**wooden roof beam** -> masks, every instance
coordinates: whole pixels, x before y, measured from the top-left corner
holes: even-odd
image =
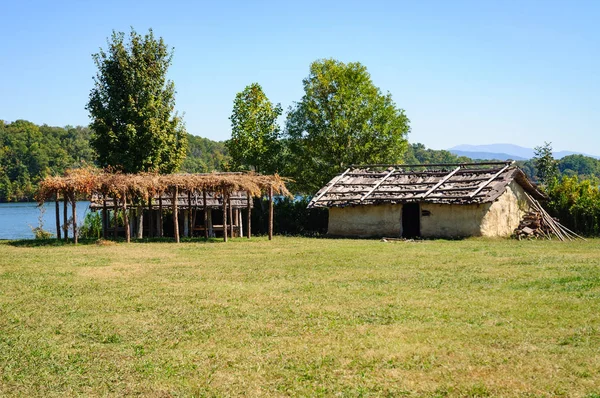
[[[361,202],[365,199],[381,185],[388,177],[392,175],[395,170],[395,168],[392,168],[387,174],[386,176],[385,176],[377,182],[377,184],[363,196],[360,200]]]
[[[441,180],[435,185],[420,197],[421,198],[425,198],[446,182],[449,179],[461,169],[461,166],[458,166],[458,167],[448,174]]]
[[[316,198],[312,200],[312,203],[316,203],[338,182],[351,170],[351,168],[347,168],[343,173],[333,180],[331,184],[320,194]]]
[[[405,167],[415,168],[419,167],[420,168],[435,167],[462,166],[475,166],[498,165],[505,165],[514,163],[514,160],[509,160],[505,161],[498,161],[480,162],[458,163],[451,163],[429,164],[377,164],[355,165],[351,165],[350,167],[355,169],[358,168],[388,167],[399,168],[407,168]]]
[[[507,169],[515,162],[513,161],[509,163],[503,168],[502,169],[487,180],[483,182],[483,183],[479,185],[478,189],[471,193],[469,196],[471,198],[475,196],[484,188],[493,181]]]

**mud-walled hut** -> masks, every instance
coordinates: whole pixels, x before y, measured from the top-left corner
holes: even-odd
[[[92,168],[70,169],[62,176],[48,176],[40,182],[37,197],[39,204],[51,200],[55,201],[57,239],[68,239],[69,229],[76,244],[78,236],[75,206],[79,199],[91,200],[91,210],[101,212],[104,239],[123,237],[128,241],[133,238],[173,236],[178,243],[181,235],[191,237],[198,236],[206,238],[218,235],[227,241],[228,236],[251,236],[251,224],[252,197],[269,196],[269,240],[273,235],[273,195],[291,196],[282,178],[277,175],[263,175],[252,173],[220,173],[160,175],[148,173],[132,174],[113,173]],[[72,206],[72,218],[67,213],[67,202]],[[244,212],[246,219],[245,234],[242,217]]]
[[[424,165],[378,165],[352,166],[334,178],[314,196],[308,207],[324,207],[329,209],[328,234],[332,236],[357,237],[456,238],[474,236],[499,237],[511,235],[525,213],[531,209],[532,204],[528,196],[536,200],[544,200],[545,196],[512,161],[500,162]]]

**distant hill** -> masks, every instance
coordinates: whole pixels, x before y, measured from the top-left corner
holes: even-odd
[[[455,155],[467,157],[472,159],[487,160],[498,160],[502,161],[511,159],[514,160],[527,160],[527,159],[519,156],[511,155],[504,153],[483,152],[469,151],[450,149],[449,152]]]
[[[527,148],[512,144],[500,144],[474,145],[462,144],[448,149],[450,152],[459,156],[466,156],[475,159],[481,159],[492,160],[490,159],[505,160],[509,159],[518,160],[524,160],[531,159],[534,155],[534,150],[531,148]],[[560,159],[566,156],[578,154],[595,158],[600,160],[600,156],[592,155],[571,151],[555,151],[553,156],[557,159]]]

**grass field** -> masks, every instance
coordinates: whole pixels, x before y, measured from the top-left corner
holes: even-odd
[[[275,241],[235,239],[229,243],[135,243],[129,244],[32,247],[0,242],[0,396],[129,395],[156,396],[417,396],[600,397],[600,240],[572,243],[495,240],[434,241],[386,243],[372,240],[333,240],[276,237]]]

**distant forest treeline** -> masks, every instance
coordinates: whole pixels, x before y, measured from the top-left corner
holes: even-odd
[[[89,144],[91,133],[90,128],[78,126],[54,127],[44,125],[39,125],[23,120],[7,123],[0,120],[0,202],[33,200],[38,181],[46,175],[62,174],[66,169],[94,163],[94,153]],[[188,134],[188,145],[187,156],[183,163],[181,171],[194,173],[226,170],[231,161],[224,143]],[[426,148],[422,143],[409,144],[404,156],[404,162],[408,164],[469,162],[473,160],[463,156],[457,156],[445,150],[435,150]],[[582,155],[571,155],[558,160],[558,166],[561,176],[578,176],[582,178],[600,178],[600,160]],[[529,177],[535,180],[536,171],[532,161],[518,161],[518,165],[524,170]]]
[[[87,127],[76,126],[54,127],[43,125],[39,126],[28,121],[20,120],[10,123],[6,123],[0,120],[0,202],[28,201],[33,200],[38,183],[44,176],[62,174],[67,169],[81,166],[83,164],[93,164],[95,155],[90,145],[91,130]],[[182,172],[208,172],[214,170],[220,170],[227,162],[228,156],[224,143],[188,134],[188,149],[187,156],[182,166]]]

